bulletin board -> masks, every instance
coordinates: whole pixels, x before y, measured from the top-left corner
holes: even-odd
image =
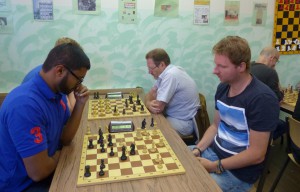
[[[300,24],[299,26],[300,20],[300,0],[276,0],[275,5],[274,19],[273,42],[273,46],[282,54],[300,54]]]

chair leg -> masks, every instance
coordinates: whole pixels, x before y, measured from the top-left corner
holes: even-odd
[[[269,191],[270,192],[274,192],[275,188],[276,188],[279,181],[282,175],[290,160],[290,159],[287,155],[287,158],[284,164],[280,170],[271,187]]]

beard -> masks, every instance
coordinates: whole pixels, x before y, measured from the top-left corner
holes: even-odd
[[[66,75],[61,81],[58,86],[59,91],[62,93],[67,95],[71,93],[76,87],[76,86],[72,88],[69,88],[67,84],[68,75]]]

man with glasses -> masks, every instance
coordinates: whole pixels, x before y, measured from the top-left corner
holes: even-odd
[[[34,75],[31,80],[18,86],[7,95],[1,107],[0,116],[0,154],[2,158],[0,158],[0,191],[48,191],[51,181],[51,175],[57,166],[60,152],[59,151],[60,144],[65,145],[70,144],[78,129],[85,104],[89,96],[88,88],[81,84],[87,72],[90,68],[90,60],[80,47],[69,43],[59,45],[53,48],[49,53],[38,75]],[[72,92],[73,90],[76,102],[71,115],[66,104],[63,100],[63,96]]]
[[[279,53],[276,48],[269,46],[267,46],[261,51],[257,61],[251,63],[251,73],[270,88],[275,93],[277,97],[279,102],[281,102],[284,96],[283,92],[280,89],[279,77],[275,69],[276,64],[279,63],[280,54]],[[278,138],[283,135],[286,131],[287,127],[285,121],[279,119],[278,124],[276,129],[273,133],[273,138],[274,140]]]
[[[55,45],[56,46],[66,43],[70,43],[74,45],[74,46],[78,46],[79,48],[83,49],[77,41],[71,38],[67,37],[61,37],[56,40]],[[29,72],[27,74],[24,78],[22,82],[23,83],[25,83],[32,79],[35,75],[38,75],[42,68],[42,65],[38,65],[38,66],[34,68]],[[69,111],[72,112],[73,108],[75,104],[75,101],[74,94],[72,91],[70,94],[66,95],[63,96],[63,101],[68,104]]]
[[[195,116],[200,106],[200,103],[196,84],[192,78],[185,72],[183,68],[171,64],[169,56],[165,50],[158,48],[153,50],[152,50],[146,54],[146,60],[149,73],[153,76],[156,81],[150,92],[146,95],[145,100],[146,105],[150,112],[155,114],[162,113],[164,114],[172,126],[179,134],[184,135],[190,135],[193,133],[194,129],[193,117]]]

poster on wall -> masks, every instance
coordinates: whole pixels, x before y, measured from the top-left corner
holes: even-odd
[[[33,0],[33,10],[34,20],[49,21],[53,20],[53,0]]]
[[[155,5],[154,16],[163,17],[177,17],[178,15],[178,8],[179,4],[178,0],[155,0]]]
[[[0,33],[13,33],[13,23],[12,14],[10,14],[0,13]]]
[[[225,2],[225,11],[224,24],[227,25],[238,25],[239,23],[239,17],[240,5],[240,1],[236,1],[228,0],[226,1]]]
[[[210,6],[210,0],[194,0],[194,24],[197,25],[204,25],[209,24],[209,20]]]
[[[266,25],[267,9],[267,4],[265,3],[254,3],[253,12],[252,21],[252,25],[255,26],[264,26]]]
[[[0,0],[0,11],[9,11],[10,9],[10,0]]]
[[[101,5],[100,0],[73,0],[73,7],[74,13],[79,14],[87,14],[96,15],[100,14]]]
[[[137,10],[137,1],[135,0],[119,0],[119,21],[120,23],[129,24],[137,23]]]
[[[282,54],[300,54],[300,25],[299,27],[300,19],[300,0],[276,0],[275,5],[274,19],[273,40],[273,46]]]

